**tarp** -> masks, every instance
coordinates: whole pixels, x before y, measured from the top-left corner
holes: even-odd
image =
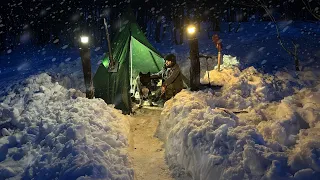
[[[115,105],[115,108],[122,110],[124,114],[130,113],[132,109],[130,90],[133,86],[134,80],[139,73],[140,72],[145,73],[149,72],[154,73],[160,71],[164,64],[164,61],[161,55],[149,42],[137,24],[132,10],[128,9],[120,18],[117,23],[118,29],[111,43],[112,52],[114,60],[119,62],[118,72],[108,72],[109,59],[107,52],[93,79],[93,83],[95,90],[95,97],[104,99],[106,103]]]

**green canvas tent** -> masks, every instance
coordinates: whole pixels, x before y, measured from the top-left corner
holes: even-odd
[[[120,109],[125,114],[131,113],[132,107],[130,90],[131,92],[134,85],[134,81],[140,72],[145,73],[149,72],[154,73],[160,71],[164,64],[164,61],[162,57],[147,39],[137,24],[134,15],[131,10],[127,10],[120,18],[117,23],[118,27],[114,37],[111,43],[112,52],[114,60],[119,62],[118,71],[116,72],[108,72],[109,59],[108,53],[107,53],[93,78],[93,83],[95,90],[95,97],[104,99],[106,103],[115,105],[115,108]]]

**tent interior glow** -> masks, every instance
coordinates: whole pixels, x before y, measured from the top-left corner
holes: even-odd
[[[89,37],[85,36],[81,36],[81,43],[86,44],[89,42]]]
[[[194,25],[189,25],[187,29],[188,33],[192,35],[193,34],[195,33],[196,29]]]

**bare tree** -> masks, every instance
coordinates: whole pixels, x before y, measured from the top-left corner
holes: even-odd
[[[320,20],[320,12],[319,8],[317,7],[318,9],[312,9],[311,4],[310,6],[310,1],[302,0],[302,1],[304,4],[306,8],[316,19]],[[320,2],[316,2],[319,6],[320,6]]]
[[[281,46],[289,55],[293,57],[295,63],[295,67],[296,71],[300,71],[300,61],[298,57],[298,44],[295,43],[294,40],[291,40],[292,46],[293,44],[293,49],[290,49],[284,45],[284,43],[281,37],[279,28],[275,18],[274,17],[271,11],[263,0],[253,0],[256,4],[264,9],[267,14],[274,24],[276,28],[277,34],[277,38]]]

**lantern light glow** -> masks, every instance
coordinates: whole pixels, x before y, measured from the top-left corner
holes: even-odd
[[[85,36],[82,36],[81,39],[81,43],[86,44],[88,44],[89,40],[89,37]]]
[[[190,35],[194,34],[196,31],[196,29],[194,25],[189,25],[191,26],[188,26],[187,30]]]

